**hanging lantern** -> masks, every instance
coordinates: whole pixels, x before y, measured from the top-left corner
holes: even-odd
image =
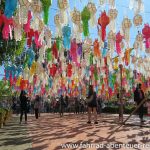
[[[16,41],[21,41],[22,37],[22,27],[19,21],[19,14],[16,13],[16,16],[14,18],[14,37]]]
[[[58,4],[59,9],[63,9],[64,10],[68,8],[68,0],[58,0],[57,4]]]
[[[131,9],[133,9],[135,14],[136,14],[140,13],[144,11],[144,4],[142,0],[130,0],[129,7]]]
[[[61,29],[62,31],[61,26],[61,21],[59,13],[58,15],[57,13],[54,17],[54,22],[56,26],[56,36],[61,36],[62,34],[62,32]]]
[[[91,2],[89,2],[87,6],[88,10],[89,10],[91,15],[90,22],[90,23],[93,28],[96,24],[96,12],[97,10],[95,4]]]
[[[136,40],[133,45],[133,46],[136,51],[139,47],[139,44]]]
[[[110,20],[108,16],[107,16],[105,11],[103,12],[102,13],[98,20],[98,23],[101,27],[101,33],[102,41],[104,42],[105,41],[106,33],[106,26],[109,24]]]
[[[39,20],[39,24],[38,31],[41,32],[42,32],[44,28],[44,24],[42,20],[40,18]]]
[[[120,53],[121,55],[121,43],[124,37],[120,34],[120,33],[119,31],[116,35],[116,50],[119,56]]]
[[[76,8],[74,8],[74,9],[71,16],[72,16],[72,20],[75,25],[76,23],[76,25],[80,23],[81,19],[81,14],[79,10],[78,12]]]
[[[46,27],[45,34],[45,39],[47,43],[47,47],[50,48],[51,48],[51,41],[52,35],[51,31],[47,28]]]
[[[4,13],[7,18],[11,18],[13,16],[15,9],[16,11],[17,4],[17,0],[5,0],[5,9]]]
[[[106,0],[99,0],[100,4],[100,5],[104,5],[106,2]]]
[[[138,14],[134,16],[133,21],[133,22],[136,27],[142,25],[143,21],[143,19],[141,15]]]
[[[147,51],[150,47],[150,28],[149,24],[145,24],[143,29],[142,30],[143,37],[145,40],[145,47]]]
[[[61,23],[65,25],[69,24],[68,23],[68,19],[66,10],[69,6],[68,0],[58,0],[57,2],[58,8],[59,8],[61,12],[60,11],[61,19]]]
[[[115,20],[117,17],[118,13],[117,9],[110,9],[108,13],[109,19],[110,17],[110,23],[109,25],[110,31],[111,29],[114,33],[116,29]]]
[[[71,34],[71,27],[70,29],[69,25],[65,26],[64,26],[62,30],[63,34],[63,44],[65,49],[69,50],[70,48]]]
[[[115,0],[108,0],[109,5],[113,8],[115,7]]]
[[[19,0],[19,2],[20,6],[24,6],[29,7],[31,4],[31,0]],[[32,0],[32,1],[33,1],[34,0]],[[36,0],[36,1],[37,1],[38,0]]]
[[[108,40],[108,46],[111,51],[112,54],[115,48],[115,43],[116,37],[115,33],[111,30],[108,34],[108,38],[107,36]]]
[[[31,24],[32,14],[30,10],[28,13],[28,18],[27,22],[24,26],[24,30],[27,34],[30,30],[30,24],[31,26],[30,22]]]
[[[84,7],[83,11],[81,13],[81,17],[83,24],[83,32],[85,37],[89,35],[89,30],[88,21],[89,21],[91,16],[90,12],[87,7]]]
[[[79,10],[78,12],[76,8],[75,7],[71,14],[72,20],[73,24],[74,22],[73,27],[73,38],[77,38],[76,39],[79,43],[81,40],[81,35],[82,31],[80,30],[81,22],[81,14]]]
[[[32,5],[31,6],[33,10],[34,13],[41,13],[42,11],[42,5],[40,0],[32,0]]]
[[[139,31],[138,34],[136,37],[136,42],[134,43],[138,43],[138,47],[142,50],[143,50],[143,36]]]
[[[124,38],[129,48],[130,36],[130,29],[132,25],[131,22],[131,20],[127,18],[124,18],[122,23],[122,27],[124,35]]]
[[[100,55],[100,47],[98,39],[96,39],[93,44],[94,46],[94,54],[96,57],[100,57],[101,53]]]
[[[44,15],[44,23],[47,24],[48,23],[49,11],[49,7],[51,6],[52,2],[52,0],[40,0],[42,4]]]
[[[10,36],[11,39],[12,37],[11,38],[12,33],[13,19],[12,18],[8,18],[5,16],[3,16],[3,22],[4,26],[2,30],[3,39],[8,40]]]

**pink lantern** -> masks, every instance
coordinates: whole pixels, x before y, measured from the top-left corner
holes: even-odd
[[[146,49],[150,48],[150,28],[149,24],[145,24],[143,29],[142,30],[143,37],[145,40],[145,45]]]
[[[118,54],[118,56],[121,52],[121,43],[124,37],[120,34],[120,33],[119,31],[116,35],[116,50]]]
[[[4,22],[4,26],[2,31],[3,37],[3,39],[8,40],[9,39],[9,35],[10,35],[12,31],[11,32],[11,28],[13,24],[13,19],[11,18],[7,18],[7,17],[3,15],[1,19],[2,19],[3,23],[2,21],[2,25]]]
[[[28,20],[26,24],[24,25],[24,29],[27,34],[30,30],[30,24],[32,17],[31,11],[29,11],[28,14]]]

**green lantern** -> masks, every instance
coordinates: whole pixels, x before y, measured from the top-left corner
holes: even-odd
[[[97,67],[95,65],[94,72],[94,76],[96,81],[98,81],[98,76]]]
[[[94,54],[90,53],[90,65],[93,65],[93,55]]]
[[[48,61],[52,61],[52,53],[50,47],[47,51],[47,59]]]
[[[56,45],[58,50],[60,51],[62,46],[62,42],[60,37],[57,37],[56,40]]]
[[[49,15],[48,17],[49,11],[49,7],[51,6],[52,2],[52,0],[41,0],[42,5],[44,14],[44,23],[47,24],[48,23],[48,19]]]
[[[87,7],[84,7],[83,11],[81,13],[81,17],[83,24],[83,32],[85,37],[89,35],[89,28],[88,21],[90,20],[91,16],[90,12]]]

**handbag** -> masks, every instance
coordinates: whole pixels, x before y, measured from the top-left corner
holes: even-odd
[[[89,103],[93,100],[93,95],[92,95],[88,98],[86,98],[86,102]]]

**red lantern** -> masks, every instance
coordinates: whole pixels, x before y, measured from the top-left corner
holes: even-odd
[[[52,47],[52,52],[53,56],[57,59],[58,57],[58,51],[56,42],[55,41]]]
[[[107,16],[105,11],[103,12],[102,13],[98,20],[98,23],[101,27],[102,35],[101,33],[102,39],[102,41],[105,41],[106,33],[106,26],[109,24],[110,20],[108,16]]]
[[[72,76],[72,65],[70,64],[68,64],[67,69],[67,76],[70,77]]]
[[[146,48],[150,48],[150,28],[149,24],[145,24],[143,29],[142,30],[143,37],[145,40],[145,44]]]
[[[2,24],[4,24],[3,31],[2,29],[3,39],[8,40],[9,39],[9,35],[11,35],[11,31],[12,32],[10,28],[11,27],[12,29],[13,23],[13,19],[11,18],[7,18],[7,17],[3,15],[2,19],[3,17],[3,21]]]
[[[27,34],[30,30],[30,24],[32,17],[31,11],[28,11],[28,20],[26,24],[24,26],[24,30]]]
[[[27,44],[30,48],[31,47],[32,41],[32,37],[34,36],[34,32],[33,29],[30,29],[30,32],[27,33]]]
[[[121,52],[121,43],[124,37],[120,34],[120,33],[119,31],[116,35],[116,50],[118,54],[118,56]]]
[[[57,66],[54,64],[53,63],[51,68],[50,66],[50,74],[53,78],[54,77],[57,71]]]
[[[0,28],[1,28],[4,22],[4,15],[0,13]]]

